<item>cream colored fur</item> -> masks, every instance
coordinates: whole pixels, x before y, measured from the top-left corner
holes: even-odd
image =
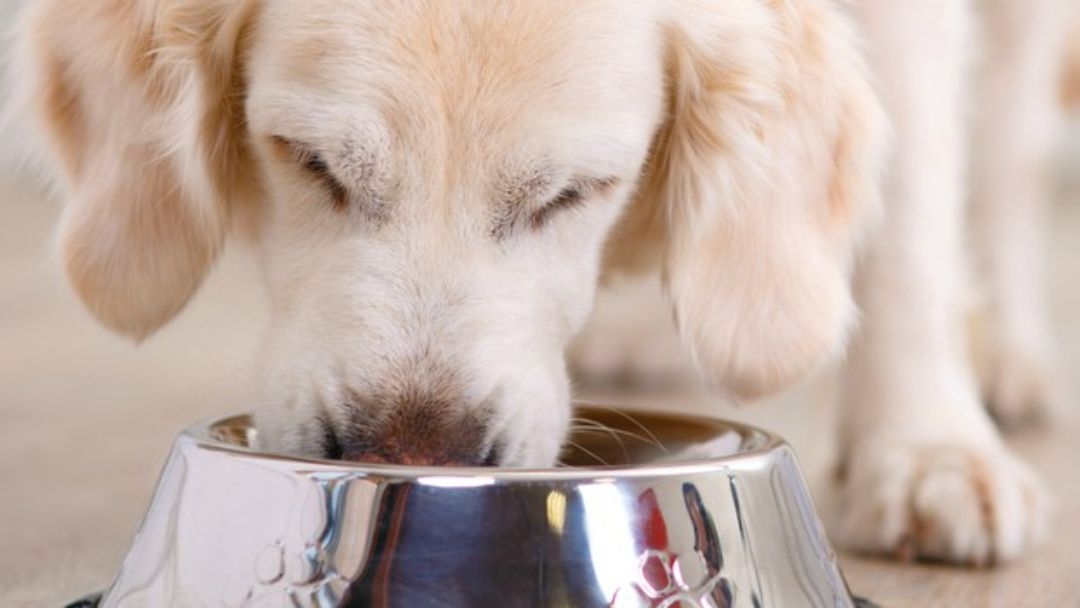
[[[1035,12],[1048,9],[1048,3],[981,2],[978,23],[964,2],[866,0],[856,8],[871,45],[869,55],[898,135],[886,193],[887,207],[884,229],[874,240],[860,269],[857,288],[865,322],[849,353],[843,378],[841,459],[838,477],[839,505],[832,531],[848,545],[871,550],[976,563],[1011,560],[1023,554],[1044,534],[1048,502],[1038,481],[1006,448],[980,400],[978,384],[969,360],[965,300],[970,282],[964,262],[964,228],[969,132],[986,141],[1016,133],[1013,86],[1036,99],[1053,94],[1049,78],[1038,71],[1055,72],[1048,56],[1029,58],[1000,48],[1000,37],[1023,41],[1053,33],[1024,31]],[[979,165],[1000,152],[978,144],[972,157],[976,173],[976,221],[1011,208],[1039,205],[1040,192],[1000,190],[995,200],[979,200],[984,187],[1025,187],[1037,163],[1047,163],[1049,128],[1041,128],[1005,145],[1015,150],[1032,142],[1029,159],[1012,159],[1000,166],[996,186],[980,173]],[[1031,290],[1024,298],[1040,301],[1037,282],[1000,283],[1002,267],[995,263],[1002,248],[1021,256],[1038,249],[1038,243],[996,228],[996,239],[973,241],[991,262],[984,273],[999,295]],[[984,27],[997,56],[986,54],[986,75],[974,75],[973,35],[975,27]],[[1038,307],[1018,311],[997,307],[992,325],[1003,326],[1000,316],[1015,312],[1042,321]],[[1024,81],[1005,65],[1006,58],[1021,64],[1036,82]],[[1009,81],[1003,91],[986,91],[990,78]],[[1028,373],[1008,363],[995,377]],[[1041,403],[1046,394],[1018,395]],[[971,132],[966,121],[973,110],[977,118]],[[1012,161],[1030,162],[1031,174]],[[1001,358],[1017,351],[995,350]]]
[[[456,420],[481,419],[486,433],[469,449],[508,466],[549,466],[557,457],[571,413],[563,350],[586,321],[599,279],[659,271],[682,341],[705,378],[722,393],[750,399],[788,386],[843,350],[858,316],[850,285],[858,244],[881,219],[880,190],[888,129],[849,20],[828,0],[622,0],[339,3],[328,0],[37,0],[24,17],[16,81],[23,105],[36,115],[69,198],[59,238],[65,266],[77,292],[102,322],[139,340],[178,313],[208,271],[230,231],[253,234],[273,308],[263,361],[268,403],[257,418],[268,447],[297,454],[326,455],[331,435],[340,443],[389,424],[418,453],[454,434]],[[856,545],[889,551],[910,541],[914,520],[933,524],[912,550],[961,561],[1015,556],[1042,521],[1034,485],[1008,455],[979,407],[951,322],[957,303],[963,129],[960,124],[966,21],[961,4],[882,2],[860,4],[875,71],[898,131],[885,220],[860,283],[867,325],[856,335],[854,364],[869,367],[851,386],[853,408],[845,422],[849,475],[840,491],[850,516],[837,530]],[[916,24],[929,17],[929,44],[912,44]],[[962,509],[990,503],[994,519],[981,520]],[[1007,465],[1005,476],[988,481],[981,467]],[[904,520],[913,490],[925,508]],[[889,447],[882,457],[866,458],[869,444]]]
[[[965,2],[862,0],[850,6],[865,39],[871,67],[893,123],[895,144],[885,191],[886,214],[859,264],[857,291],[862,321],[846,358],[842,395],[842,442],[837,481],[828,509],[831,531],[844,544],[870,551],[971,563],[1006,561],[1024,554],[1045,532],[1049,499],[1035,478],[1006,448],[982,406],[984,400],[1007,425],[1050,416],[1061,395],[1040,281],[1039,221],[1047,199],[1054,137],[1060,126],[1059,86],[1070,101],[1079,65],[1063,65],[1064,28],[1074,16],[1065,2],[996,0],[969,6]],[[574,349],[583,375],[619,376],[621,372],[593,345],[601,340],[624,361],[635,362],[633,334],[625,327],[612,327],[598,340],[589,328]],[[630,318],[625,301],[618,316],[598,309],[604,319]],[[651,298],[638,305],[651,312]]]

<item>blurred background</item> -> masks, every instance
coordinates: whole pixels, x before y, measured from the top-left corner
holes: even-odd
[[[148,501],[173,436],[192,421],[252,407],[259,400],[253,372],[266,309],[251,254],[243,249],[230,250],[181,317],[140,347],[102,330],[66,287],[53,253],[52,236],[61,205],[40,179],[17,163],[22,146],[17,126],[0,134],[0,606],[54,606],[107,585]],[[1080,483],[1071,467],[1080,456],[1073,432],[1080,429],[1071,413],[1054,429],[1015,436],[1012,440],[1055,489],[1061,506],[1056,539],[1029,563],[1001,572],[966,572],[922,566],[903,567],[845,556],[845,567],[854,588],[890,606],[921,605],[915,597],[947,598],[959,580],[996,606],[1005,588],[1045,585],[1080,606],[1068,573],[1080,571],[1072,549],[1080,544],[1080,527],[1069,523],[1080,516]],[[1051,310],[1070,378],[1080,378],[1080,127],[1062,133],[1058,188],[1045,245],[1050,255]],[[602,397],[663,404],[682,409],[719,408],[721,414],[761,424],[787,436],[795,444],[811,478],[821,473],[829,455],[833,403],[831,374],[777,399],[749,410],[728,410],[695,389],[650,391]],[[0,24],[9,23],[14,1],[0,0]],[[950,605],[984,605],[968,595]]]

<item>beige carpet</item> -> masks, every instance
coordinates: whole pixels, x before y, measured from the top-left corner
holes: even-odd
[[[52,606],[107,585],[147,503],[172,437],[190,421],[250,406],[253,402],[252,359],[265,312],[251,262],[242,252],[231,252],[189,309],[173,325],[138,349],[97,327],[64,287],[50,253],[50,234],[59,208],[38,188],[12,177],[0,177],[0,570],[0,607]],[[1055,486],[1062,503],[1055,540],[1027,563],[1007,570],[977,573],[930,566],[902,566],[844,557],[852,587],[890,606],[1080,606],[1075,576],[1080,570],[1080,525],[1080,477],[1073,468],[1080,459],[1080,444],[1069,426],[1047,435],[1020,439],[1020,447]],[[821,467],[830,426],[827,382],[754,410],[733,414],[774,428],[792,438],[812,476]],[[1075,378],[1080,366],[1080,205],[1062,205],[1054,224],[1054,310]],[[651,395],[640,399],[683,407],[700,405],[700,396]],[[1031,590],[1042,592],[1042,600],[1032,600]]]

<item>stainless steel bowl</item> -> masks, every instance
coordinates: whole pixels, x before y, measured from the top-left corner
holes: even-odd
[[[840,607],[855,606],[827,543],[792,450],[779,438],[758,429],[733,423],[665,414],[582,408],[577,414],[590,421],[574,437],[563,467],[541,470],[416,468],[295,459],[257,451],[257,438],[249,416],[239,416],[193,427],[177,437],[150,508],[116,578],[99,603],[107,607],[310,607],[427,606]]]

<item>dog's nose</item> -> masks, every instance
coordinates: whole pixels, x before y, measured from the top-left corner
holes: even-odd
[[[487,416],[476,413],[464,413],[458,408],[451,408],[432,403],[393,407],[381,416],[366,416],[336,433],[336,446],[330,450],[331,456],[355,462],[379,464],[396,464],[414,466],[492,466],[498,464],[498,455],[489,437]]]

